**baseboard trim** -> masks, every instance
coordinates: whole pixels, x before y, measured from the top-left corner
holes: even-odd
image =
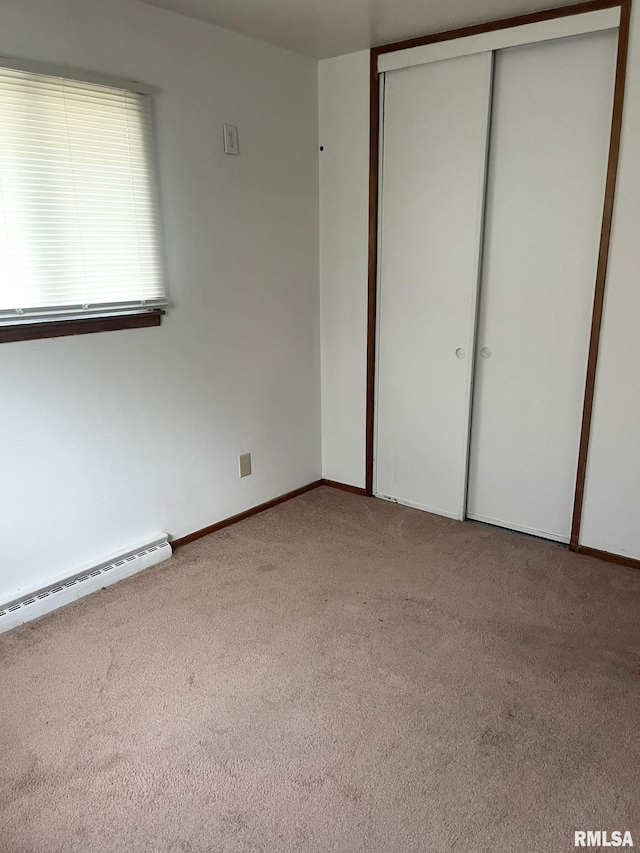
[[[183,546],[224,528],[244,520],[317,488],[324,484],[324,480],[318,480],[303,486],[247,510],[176,539],[169,539],[174,551]]]
[[[365,488],[358,487],[336,481],[326,479],[322,479],[322,484],[328,487],[344,491],[350,493],[362,496],[369,496]]]
[[[579,554],[624,566],[634,568],[640,570],[640,559],[633,558],[584,546],[578,545],[576,550]]]

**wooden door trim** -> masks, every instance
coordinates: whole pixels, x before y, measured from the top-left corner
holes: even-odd
[[[588,0],[579,3],[552,8],[547,10],[510,17],[435,33],[402,41],[382,45],[372,48],[371,52],[376,54],[376,60],[379,55],[422,46],[521,26],[546,21],[613,8],[620,7],[624,4],[624,0]]]
[[[373,484],[375,396],[376,346],[377,313],[378,239],[379,155],[379,110],[380,90],[377,61],[381,48],[373,48],[370,53],[370,121],[369,144],[369,210],[368,233],[368,294],[367,317],[367,359],[366,406],[365,491],[368,496],[373,496]]]
[[[571,550],[578,550],[584,498],[587,463],[593,411],[597,363],[601,332],[616,186],[619,160],[630,26],[631,0],[623,0],[621,8],[613,108],[608,162],[595,288],[582,420],[570,545]]]
[[[373,496],[377,297],[378,260],[379,152],[379,90],[378,57],[382,54],[527,24],[616,7],[621,8],[611,133],[596,278],[578,462],[570,547],[574,551],[578,549],[595,384],[597,360],[601,328],[620,145],[630,23],[631,0],[590,0],[590,1],[520,16],[507,18],[374,47],[370,53],[369,197],[368,272],[366,424],[365,493]]]

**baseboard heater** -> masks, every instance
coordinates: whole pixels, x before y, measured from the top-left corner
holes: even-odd
[[[166,560],[172,556],[172,550],[167,534],[161,533],[149,541],[133,546],[126,550],[109,556],[99,563],[86,565],[71,575],[51,582],[44,586],[26,591],[17,598],[5,604],[0,604],[0,633],[32,620],[80,598]]]

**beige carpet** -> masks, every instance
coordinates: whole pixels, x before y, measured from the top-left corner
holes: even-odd
[[[575,829],[629,830],[640,847],[640,688],[638,667],[640,572],[573,555],[559,547],[469,523],[462,524],[390,504],[322,488],[179,550],[173,560],[0,638],[0,849],[5,853],[104,853],[232,851],[406,853],[436,852],[559,853],[572,850]]]

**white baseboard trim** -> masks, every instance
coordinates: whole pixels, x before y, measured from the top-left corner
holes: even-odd
[[[125,551],[110,555],[100,562],[86,565],[67,577],[54,580],[43,586],[21,592],[19,597],[0,605],[0,634],[32,620],[152,566],[156,565],[172,556],[172,550],[167,534],[162,533],[147,541],[131,547]]]

